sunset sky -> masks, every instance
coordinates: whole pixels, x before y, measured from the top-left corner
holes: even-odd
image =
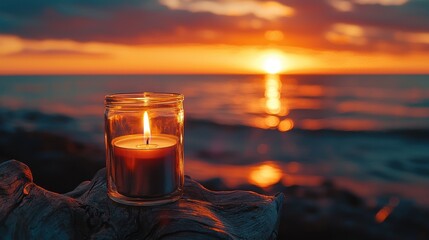
[[[254,0],[107,0],[39,0],[35,1],[1,0],[0,5],[0,74],[129,74],[152,73],[168,74],[181,73],[318,73],[429,73],[429,0],[280,0],[276,1]]]

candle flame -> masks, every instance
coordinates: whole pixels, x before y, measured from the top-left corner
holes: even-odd
[[[148,114],[145,110],[143,118],[143,128],[144,142],[148,145],[150,141],[151,137],[150,124]]]

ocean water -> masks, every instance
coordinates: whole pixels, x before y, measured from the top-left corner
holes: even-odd
[[[18,113],[8,121],[3,121],[1,129],[23,128],[31,130],[47,131],[74,137],[80,141],[95,143],[103,148],[103,104],[104,96],[112,93],[153,91],[181,93],[185,95],[185,169],[188,174],[199,180],[219,178],[232,188],[249,182],[267,188],[273,183],[280,182],[286,185],[300,184],[307,185],[318,184],[325,179],[333,179],[338,185],[348,188],[369,199],[384,195],[404,197],[429,206],[429,149],[429,75],[153,75],[131,76],[0,76],[0,111],[12,110]],[[76,120],[71,123],[54,125],[44,121],[23,121],[18,115],[23,109],[57,115],[66,115]]]

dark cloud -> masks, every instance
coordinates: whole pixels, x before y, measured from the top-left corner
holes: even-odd
[[[70,39],[83,42],[90,41],[98,41],[131,44],[209,43],[242,44],[266,44],[271,43],[263,36],[266,30],[281,30],[285,38],[275,43],[281,45],[326,49],[343,49],[367,51],[375,51],[379,49],[393,51],[406,51],[414,49],[429,49],[429,44],[420,44],[417,48],[415,43],[399,40],[395,37],[397,32],[429,32],[429,1],[419,0],[412,0],[402,6],[386,6],[375,4],[354,4],[354,10],[349,12],[341,12],[332,7],[327,1],[282,0],[282,3],[295,9],[295,15],[272,20],[260,19],[252,15],[238,16],[225,16],[204,12],[191,12],[183,10],[171,10],[154,0],[149,1],[93,0],[43,0],[31,1],[1,0],[0,5],[0,34],[12,34],[31,39],[44,39],[48,38],[63,39]],[[363,34],[367,44],[350,44],[346,42],[340,43],[327,40],[326,35],[336,23],[351,24],[361,26],[372,31]],[[245,23],[258,22],[257,26]]]
[[[355,10],[346,14],[337,14],[337,18],[345,22],[393,30],[408,31],[424,31],[429,32],[429,1],[412,0],[404,5],[396,6],[386,6],[374,4],[358,5],[355,6]]]

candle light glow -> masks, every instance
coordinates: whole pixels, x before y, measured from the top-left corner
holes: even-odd
[[[106,118],[107,134],[113,137],[107,142],[106,146],[109,151],[107,162],[109,169],[108,195],[112,200],[129,205],[144,206],[156,205],[174,201],[180,198],[183,192],[184,179],[183,174],[183,125],[179,120],[179,113],[183,112],[182,107],[183,96],[178,94],[152,93],[146,92],[142,94],[116,94],[106,96],[106,102],[116,106],[106,104],[108,113],[122,116],[120,123],[116,123],[114,118]],[[168,108],[152,110],[151,100],[153,99],[157,102],[177,100],[177,104]],[[123,103],[129,106],[131,101],[134,108],[116,111]],[[115,102],[111,103],[113,98]]]
[[[144,112],[143,121],[143,132],[144,142],[147,144],[145,145],[149,145],[151,138],[150,124],[148,115],[147,111]]]

